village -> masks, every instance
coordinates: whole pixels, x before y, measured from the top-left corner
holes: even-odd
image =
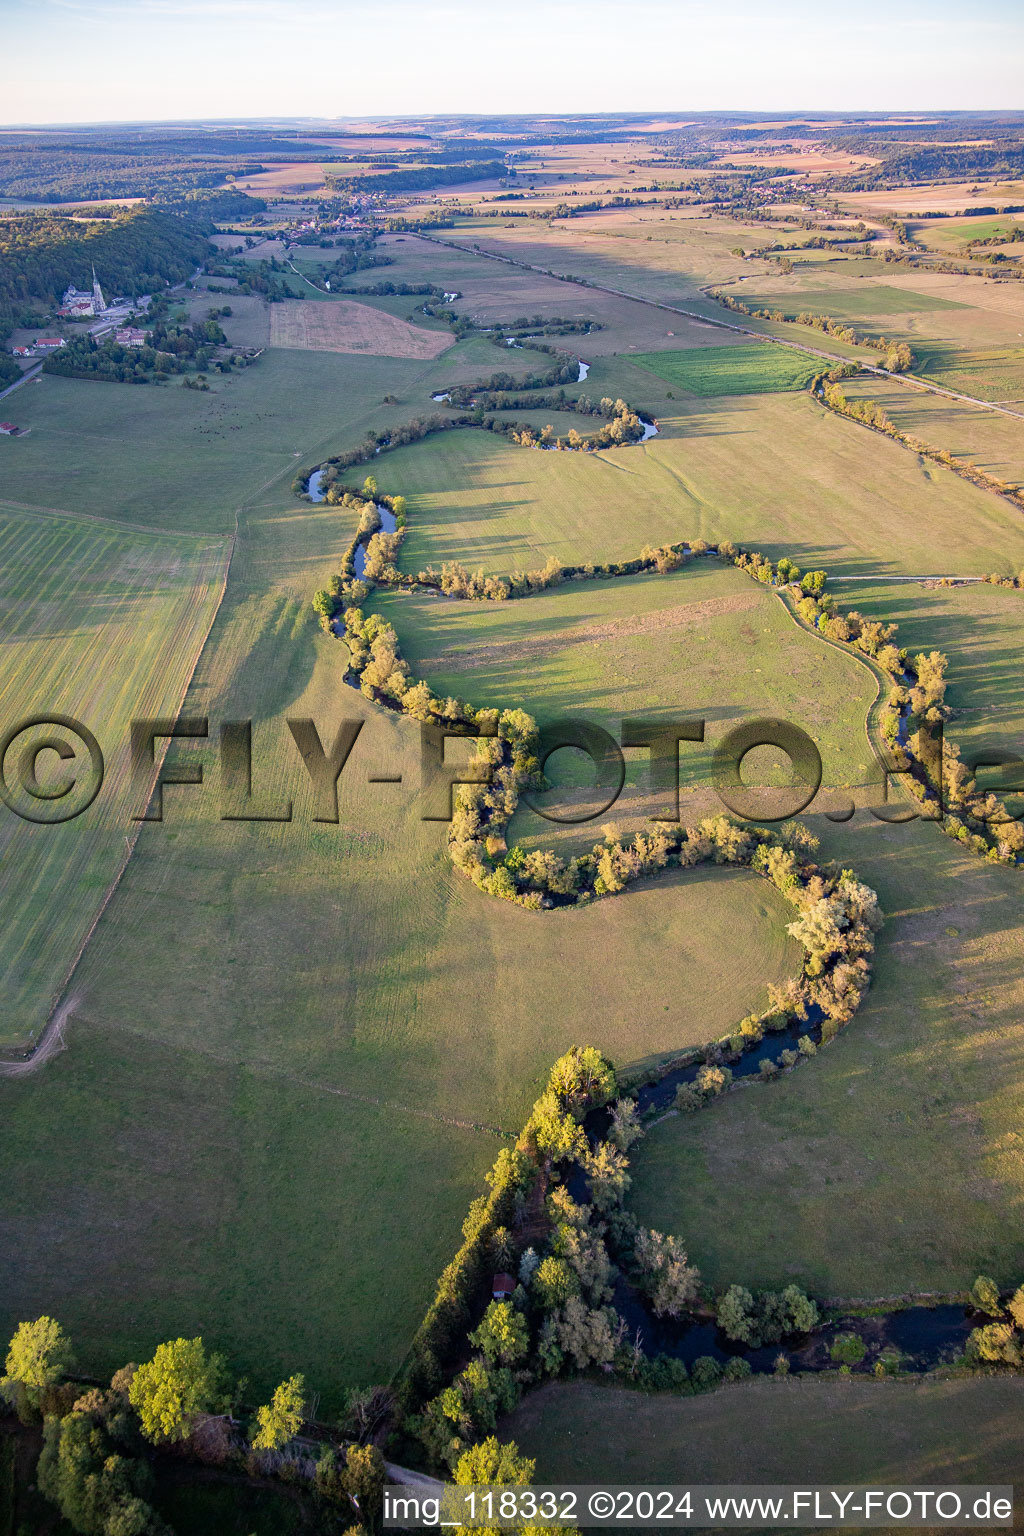
[[[147,332],[140,327],[123,323],[149,307],[150,295],[144,295],[138,298],[117,297],[107,303],[94,266],[91,290],[81,290],[69,285],[56,312],[56,318],[71,321],[97,320],[87,329],[97,339],[112,339],[122,346],[140,347],[146,344]],[[29,361],[48,356],[66,345],[67,337],[57,334],[47,334],[11,347],[11,354],[20,361]]]

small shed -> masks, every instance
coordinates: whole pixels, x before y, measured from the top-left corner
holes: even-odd
[[[516,1281],[511,1275],[502,1272],[494,1275],[492,1285],[492,1296],[495,1301],[505,1301],[510,1300],[516,1287]]]

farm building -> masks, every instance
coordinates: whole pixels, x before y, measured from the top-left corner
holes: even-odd
[[[41,337],[36,340],[35,347],[35,351],[55,351],[66,344],[64,337]]]
[[[26,358],[32,356],[32,348],[25,346],[15,346],[12,350],[13,355],[16,357]]]
[[[7,435],[18,435],[19,429],[14,423],[8,422],[0,422],[0,433]]]
[[[146,344],[148,334],[145,330],[134,327],[121,327],[114,332],[114,341],[123,346],[140,347]]]
[[[494,1275],[492,1285],[492,1296],[495,1301],[506,1301],[511,1298],[516,1287],[516,1280],[510,1275],[502,1271]]]

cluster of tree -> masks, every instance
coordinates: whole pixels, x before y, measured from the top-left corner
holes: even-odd
[[[98,341],[91,335],[74,337],[60,350],[48,356],[43,365],[44,372],[66,377],[117,382],[146,383],[179,373],[202,372],[213,364],[223,371],[248,361],[233,354],[215,360],[213,347],[227,343],[226,335],[214,319],[190,326],[171,327],[161,324],[153,327],[149,343],[141,347],[122,346],[113,339]]]
[[[971,1291],[971,1302],[975,1309],[991,1317],[992,1321],[973,1330],[969,1337],[966,1352],[968,1360],[978,1365],[1001,1366],[1017,1369],[1024,1367],[1024,1283],[1004,1300],[997,1285],[990,1277],[977,1276]]]
[[[299,297],[292,289],[284,274],[289,270],[284,263],[274,257],[269,260],[253,261],[222,260],[207,265],[207,272],[210,276],[234,279],[235,285],[229,288],[210,283],[206,286],[210,293],[219,294],[260,295],[272,303]]]
[[[356,272],[393,264],[393,258],[377,252],[375,248],[375,234],[368,234],[347,240],[336,248],[342,251],[325,275],[334,290],[342,286],[347,278]]]
[[[464,406],[478,403],[483,409],[494,409],[502,396],[545,389],[562,384],[579,382],[579,359],[562,354],[546,372],[531,373],[519,379],[505,370],[496,372],[487,379],[474,384],[453,385],[448,392],[452,406]],[[546,352],[555,356],[553,348],[535,342],[526,344],[530,350]],[[499,344],[505,343],[498,335]]]
[[[245,1415],[239,1405],[240,1386],[232,1383],[222,1356],[208,1351],[200,1337],[162,1343],[148,1362],[124,1366],[114,1376],[108,1389],[86,1388],[69,1377],[75,1365],[69,1340],[57,1321],[45,1316],[20,1324],[10,1343],[0,1393],[25,1424],[43,1423],[43,1444],[36,1475],[38,1489],[80,1536],[175,1536],[152,1504],[154,1453],[173,1447],[193,1460],[303,1484],[357,1519],[348,1536],[364,1536],[379,1529],[385,1471],[379,1448],[367,1442],[388,1429],[395,1409],[391,1395],[384,1387],[350,1393],[343,1428],[354,1440],[343,1447],[322,1438],[316,1458],[295,1443],[309,1416],[304,1377],[294,1374],[275,1389],[270,1401]]]
[[[445,290],[429,283],[418,283],[396,282],[392,280],[383,280],[371,285],[363,285],[357,288],[349,288],[344,291],[359,294],[377,296],[429,296],[439,300],[443,298]],[[375,265],[387,263],[392,258],[381,258]],[[335,286],[332,280],[332,289]]]
[[[718,1300],[716,1314],[718,1325],[731,1341],[758,1347],[781,1342],[786,1336],[807,1334],[817,1327],[820,1320],[817,1305],[794,1284],[779,1292],[764,1291],[755,1296],[743,1286],[733,1284]]]
[[[498,324],[494,328],[499,336],[510,337],[520,337],[544,334],[560,335],[567,334],[579,334],[586,335],[603,328],[602,324],[595,320],[554,316],[548,317],[535,315],[531,318],[523,317]]]

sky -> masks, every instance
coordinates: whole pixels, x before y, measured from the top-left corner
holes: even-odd
[[[9,124],[291,117],[362,117],[436,114],[619,111],[1024,109],[1024,4],[1019,0],[994,0],[968,10],[961,0],[864,0],[842,8],[830,0],[518,0],[505,5],[472,0],[57,0],[0,0],[0,119]]]

